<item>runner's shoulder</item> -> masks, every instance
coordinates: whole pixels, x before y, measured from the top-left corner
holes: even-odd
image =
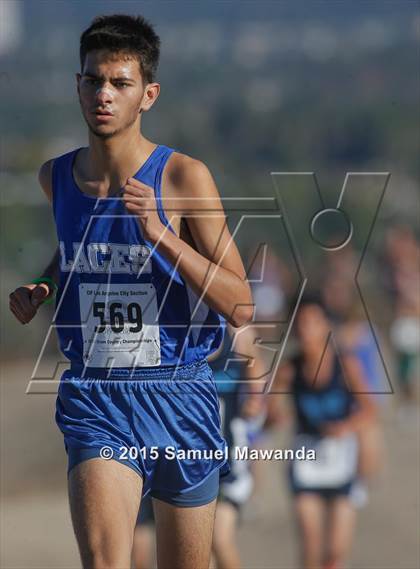
[[[174,151],[171,156],[167,166],[167,176],[173,186],[181,190],[193,190],[200,187],[196,183],[200,183],[212,181],[212,176],[206,164],[200,160],[179,152]]]
[[[39,170],[38,175],[38,179],[42,189],[46,195],[48,200],[52,203],[52,169],[55,158],[48,160],[42,164]]]

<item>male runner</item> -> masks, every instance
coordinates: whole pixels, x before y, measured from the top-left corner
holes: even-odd
[[[248,425],[265,415],[265,396],[262,392],[263,385],[258,380],[264,380],[264,364],[257,348],[255,330],[250,327],[237,331],[228,325],[222,347],[209,359],[214,375],[221,407],[222,431],[228,445],[231,471],[221,482],[216,510],[213,538],[213,553],[217,569],[238,569],[242,566],[237,539],[237,532],[243,508],[251,496],[253,489],[253,478],[247,461],[235,458],[235,449],[249,446]],[[241,355],[241,359],[234,358],[234,353]]]
[[[220,346],[226,320],[237,328],[253,318],[252,299],[241,258],[229,232],[217,188],[204,163],[146,139],[140,131],[142,114],[152,108],[161,88],[155,80],[161,42],[149,23],[141,16],[113,15],[97,17],[82,35],[80,46],[81,73],[77,73],[77,89],[82,112],[89,131],[89,144],[42,164],[38,180],[53,206],[59,245],[51,264],[37,281],[18,288],[10,296],[10,308],[23,325],[33,318],[40,304],[57,292],[55,322],[63,353],[69,358],[72,367],[61,376],[55,416],[63,435],[69,460],[68,479],[72,519],[84,568],[129,568],[134,528],[142,493],[154,496],[156,505],[158,567],[202,569],[208,567],[219,475],[229,472],[226,460],[215,455],[226,447],[220,432],[219,408],[213,377],[206,357]],[[166,457],[167,446],[185,450],[213,450],[213,459]],[[177,214],[169,220],[165,211],[173,209]]]

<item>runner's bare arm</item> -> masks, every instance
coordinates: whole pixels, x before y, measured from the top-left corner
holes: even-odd
[[[46,283],[35,284],[31,283],[20,286],[9,295],[9,302],[10,310],[21,323],[25,324],[31,321],[37,312],[38,307],[54,293],[53,289]],[[50,203],[52,203],[52,193],[51,174],[53,161],[51,160],[43,164],[40,169],[38,177],[40,184]],[[57,248],[52,259],[40,276],[52,279],[56,284],[58,281],[59,249]]]
[[[177,208],[185,219],[196,249],[170,231],[166,231],[160,237],[157,244],[158,249],[172,264],[177,265],[177,270],[198,295],[202,295],[205,302],[213,309],[221,314],[235,327],[241,327],[253,318],[253,306],[251,292],[241,257],[230,233],[217,187],[207,167],[201,162],[184,155],[179,155],[179,159],[172,162],[168,176],[173,187],[177,202]]]
[[[344,435],[350,432],[357,432],[363,430],[377,418],[377,411],[375,403],[367,385],[361,365],[359,361],[355,356],[347,354],[342,359],[343,367],[348,388],[356,400],[357,406],[350,416],[346,419],[342,421],[327,424],[325,428],[325,433],[332,436],[337,436]]]
[[[52,159],[44,163],[40,168],[38,176],[39,182],[50,203],[52,204],[52,168],[54,160]],[[43,277],[49,277],[56,283],[58,283],[59,277],[59,248],[57,247],[50,263],[49,264],[40,276]]]
[[[249,324],[240,329],[234,331],[234,337],[232,345],[232,350],[238,358],[246,358],[248,362],[244,370],[244,379],[248,382],[242,386],[245,395],[241,408],[241,416],[248,418],[255,418],[262,415],[266,409],[266,404],[267,396],[264,392],[268,378],[266,367],[262,357],[262,352],[256,328],[253,324]]]
[[[267,416],[265,426],[269,428],[281,425],[289,420],[290,416],[290,409],[288,403],[288,394],[290,393],[293,376],[293,367],[291,363],[287,361],[279,365],[273,382],[271,390],[267,395]]]
[[[47,198],[52,205],[52,169],[54,160],[52,159],[42,164],[39,170],[38,177],[39,183]]]

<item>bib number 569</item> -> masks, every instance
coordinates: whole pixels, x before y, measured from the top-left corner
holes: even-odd
[[[95,332],[100,333],[104,332],[109,325],[113,332],[118,334],[123,331],[126,323],[133,324],[128,329],[130,332],[137,333],[141,331],[143,324],[142,319],[141,306],[137,303],[133,302],[128,304],[127,306],[126,315],[123,310],[123,304],[119,302],[109,303],[109,324],[106,320],[105,314],[107,306],[105,302],[93,302],[93,316],[99,318],[100,324],[95,326]]]

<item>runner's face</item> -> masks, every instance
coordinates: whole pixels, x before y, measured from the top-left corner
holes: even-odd
[[[297,334],[303,349],[324,344],[329,330],[328,322],[322,309],[322,308],[315,304],[313,305],[307,305],[303,307],[298,311],[297,320]]]
[[[91,132],[101,138],[109,138],[130,128],[138,122],[145,92],[142,79],[138,60],[132,56],[124,54],[115,54],[102,50],[95,50],[88,53],[86,57],[82,74],[77,74],[79,99],[83,115]]]

